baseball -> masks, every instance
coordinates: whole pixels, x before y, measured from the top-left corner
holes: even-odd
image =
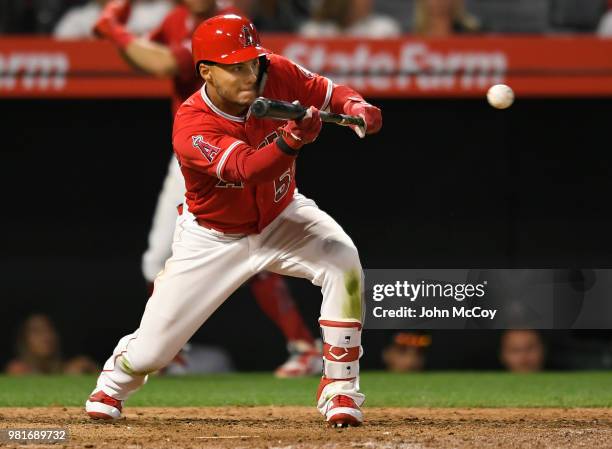
[[[498,109],[505,109],[509,107],[513,104],[515,96],[513,90],[508,86],[504,84],[498,84],[493,86],[488,90],[487,95],[487,99],[490,105]]]

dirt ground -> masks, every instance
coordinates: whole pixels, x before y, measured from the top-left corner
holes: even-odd
[[[165,448],[380,448],[396,449],[453,448],[612,448],[612,409],[439,409],[409,408],[365,408],[367,422],[359,428],[339,429],[328,429],[314,408],[302,407],[158,408],[127,408],[125,418],[113,424],[89,420],[80,408],[47,407],[43,408],[0,408],[0,430],[12,428],[69,428],[70,441],[56,445],[23,445],[0,443],[0,447],[109,448],[121,447],[126,449]]]

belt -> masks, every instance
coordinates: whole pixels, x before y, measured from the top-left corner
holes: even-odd
[[[241,238],[246,236],[249,234],[239,233],[228,233],[214,229],[212,226],[203,220],[197,217],[194,217],[199,226],[204,228],[216,235],[220,236],[224,236],[232,238]],[[180,216],[183,214],[183,204],[181,204],[176,207]]]

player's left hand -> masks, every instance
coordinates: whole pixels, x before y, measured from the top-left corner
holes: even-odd
[[[284,127],[280,129],[283,136],[284,140],[292,149],[297,150],[306,144],[311,143],[316,140],[321,130],[322,124],[319,110],[312,106],[307,111],[305,115],[302,119],[294,121],[292,120],[288,121]]]
[[[366,134],[372,134],[378,132],[382,126],[382,114],[379,108],[364,101],[348,101],[344,106],[344,112],[349,115],[358,116],[362,117],[365,123],[365,127],[355,126],[350,126],[360,138],[364,138]]]

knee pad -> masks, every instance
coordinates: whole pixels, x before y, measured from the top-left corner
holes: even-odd
[[[356,248],[351,241],[344,241],[340,239],[328,238],[323,241],[323,257],[330,263],[332,267],[341,272],[353,270],[361,271],[361,265],[358,252]]]

